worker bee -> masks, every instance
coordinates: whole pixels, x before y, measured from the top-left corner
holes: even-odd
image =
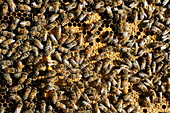
[[[66,109],[66,105],[60,102],[57,102],[56,105],[56,107],[63,109]]]
[[[67,5],[66,7],[67,11],[69,11],[77,7],[77,3],[73,2],[73,3]]]
[[[0,113],[4,113],[5,112],[5,108],[2,106],[0,106]]]
[[[157,58],[156,57],[156,61],[155,59],[156,63],[158,63],[162,61],[163,59],[164,61],[165,55],[163,55],[161,56]]]
[[[20,60],[22,60],[28,58],[30,54],[30,52],[25,52],[25,54],[24,52],[20,58]]]
[[[12,79],[10,75],[11,74],[3,74],[4,79],[8,82],[6,83],[9,84],[11,86],[13,84]]]
[[[35,98],[38,92],[36,87],[34,87],[30,93],[29,98],[31,101]]]
[[[121,112],[123,108],[123,100],[121,98],[117,103],[115,107],[116,107],[118,112]]]
[[[28,74],[27,73],[23,73],[22,77],[18,80],[19,85],[20,84],[24,83],[28,76]]]
[[[60,2],[59,1],[55,1],[52,6],[52,8],[56,14],[58,11],[60,6]]]
[[[52,41],[54,45],[58,45],[58,42],[56,38],[53,34],[50,34],[51,41]]]
[[[25,35],[28,34],[28,30],[24,27],[25,28],[18,28],[18,33]]]
[[[21,110],[23,106],[22,100],[21,102],[19,102],[14,112],[15,113],[21,113]]]
[[[36,39],[34,41],[35,45],[36,45],[40,48],[38,49],[43,49],[44,47],[40,40]]]
[[[53,112],[53,108],[52,105],[48,105],[47,112],[47,113],[53,113],[52,110]]]
[[[66,19],[64,19],[61,23],[62,27],[63,26],[67,25],[70,21],[68,18]]]
[[[89,37],[87,41],[90,42],[91,42],[96,39],[97,33],[95,33]]]
[[[159,103],[162,103],[162,99],[163,97],[162,92],[158,92],[159,97],[158,100]]]
[[[17,18],[16,17],[10,26],[11,31],[12,30],[16,29],[17,26],[19,22],[19,19]]]
[[[83,8],[83,4],[79,3],[75,12],[76,16],[79,16],[81,13]]]
[[[27,12],[31,11],[31,7],[25,4],[18,4],[18,9],[20,10],[27,11]]]
[[[7,0],[9,6],[12,12],[15,12],[16,8],[16,5],[13,0]]]
[[[54,91],[56,90],[52,91],[52,100],[53,104],[57,104],[56,103],[58,99],[58,95],[56,91]]]
[[[68,44],[75,40],[76,36],[74,34],[70,34],[69,38],[67,38],[67,41],[66,39],[65,44]]]
[[[8,11],[8,4],[6,3],[4,3],[2,7],[2,14],[3,16],[7,15]]]
[[[153,26],[152,26],[151,30],[156,33],[161,34],[162,33],[161,29],[157,28],[159,27]]]
[[[59,16],[59,14],[53,14],[49,19],[50,22],[54,22]]]
[[[61,62],[62,60],[60,53],[57,52],[57,50],[54,54],[55,58],[59,61]]]
[[[98,103],[95,103],[94,105],[94,109],[95,113],[101,113],[100,109],[99,108]]]
[[[47,24],[48,31],[52,30],[58,25],[58,21],[54,21],[54,22],[48,25]]]
[[[12,100],[18,101],[17,102],[22,100],[21,97],[17,94],[11,94],[9,98]]]
[[[15,42],[15,40],[11,39],[9,39],[7,40],[3,42],[2,42],[1,46],[4,47],[6,47],[11,44]]]
[[[2,32],[3,36],[7,37],[11,37],[12,38],[16,36],[13,32],[3,31]]]
[[[79,66],[79,65],[74,59],[70,59],[70,63],[76,68],[80,67]]]
[[[29,25],[31,25],[30,21],[21,21],[20,23],[21,27],[31,26]]]
[[[169,0],[163,0],[163,3],[162,1],[163,6],[166,6],[168,4]]]
[[[42,113],[46,113],[46,102],[43,100],[42,99],[40,106],[40,112]]]
[[[148,89],[143,83],[142,83],[137,86],[140,90],[141,88],[141,91],[145,92],[149,90]]]
[[[165,25],[157,21],[155,21],[154,24],[156,26],[160,28],[160,29],[164,29],[165,27]]]
[[[104,7],[104,2],[102,1],[98,2],[95,4],[95,9],[100,9],[103,5]]]
[[[113,14],[110,6],[106,6],[106,10],[108,14],[112,19],[113,15]]]
[[[7,23],[4,23],[0,24],[0,29],[1,31],[7,28],[8,26],[8,24]]]
[[[83,10],[79,17],[79,21],[83,21],[87,15],[88,13],[84,11]]]
[[[29,95],[31,91],[31,87],[29,85],[26,89],[25,94],[24,92],[23,99],[26,100],[27,100]]]
[[[11,87],[10,91],[13,92],[18,92],[18,91],[23,89],[24,87],[24,85],[22,84],[18,84],[18,85]]]
[[[1,62],[0,60],[0,65],[7,65],[8,66],[13,65],[13,61],[7,60],[2,60]]]
[[[6,37],[2,36],[0,36],[0,43],[1,43],[6,40]]]
[[[132,2],[129,6],[129,7],[134,8],[140,3],[136,1],[134,2]]]
[[[66,48],[61,46],[57,49],[61,52],[64,53],[68,53],[69,49]]]
[[[152,53],[148,53],[148,63],[151,64],[152,60]]]

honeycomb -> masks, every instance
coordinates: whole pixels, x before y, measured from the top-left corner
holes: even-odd
[[[170,4],[169,0],[78,0],[0,0],[0,75],[0,113],[91,113],[170,113]]]

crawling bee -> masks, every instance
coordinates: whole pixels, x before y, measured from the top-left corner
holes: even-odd
[[[69,11],[77,7],[77,3],[74,2],[66,6],[67,11]]]
[[[12,100],[18,101],[17,102],[22,100],[21,97],[17,94],[11,94],[9,98]]]
[[[98,103],[95,103],[94,105],[94,109],[95,113],[101,113],[100,109],[99,108]]]
[[[16,29],[17,26],[19,22],[19,19],[17,18],[16,17],[10,26],[11,31],[12,30]]]
[[[3,76],[7,82],[7,84],[9,84],[11,86],[13,84],[12,79],[10,75],[11,74],[3,74]]]
[[[75,12],[76,16],[79,16],[81,14],[83,7],[84,6],[80,3],[79,3]]]
[[[5,108],[2,106],[0,106],[0,113],[4,113],[5,112]]]
[[[144,92],[148,91],[148,88],[142,83],[137,86],[137,87],[143,91]]]
[[[151,30],[156,33],[161,34],[162,33],[161,29],[157,28],[159,27],[153,26],[152,26]]]
[[[47,27],[49,31],[54,29],[58,24],[58,21],[54,21],[54,22],[48,25],[47,26]]]
[[[16,5],[13,0],[7,0],[7,1],[12,12],[15,12],[16,8]]]
[[[10,91],[12,92],[16,92],[23,89],[24,87],[24,85],[22,84],[18,84],[18,85],[11,87]]]
[[[55,13],[57,13],[59,9],[60,5],[60,2],[59,1],[55,1],[53,5],[52,6],[53,9]]]
[[[61,22],[61,25],[64,26],[68,24],[70,20],[67,18],[65,19]]]
[[[68,49],[64,47],[61,46],[57,49],[61,52],[64,53],[68,53],[69,49]],[[70,44],[70,46],[71,46],[71,45]]]
[[[31,11],[31,7],[25,4],[18,4],[18,9],[20,10],[27,11],[27,12]]]
[[[28,34],[28,30],[25,28],[18,28],[18,33],[23,34],[21,35],[25,35]]]
[[[29,99],[32,101],[36,96],[38,92],[36,87],[34,87],[31,92],[29,96]]]
[[[8,26],[8,24],[7,23],[4,23],[0,24],[0,29],[1,31],[7,28]]]
[[[16,36],[13,32],[3,31],[2,32],[3,36],[7,37],[11,37],[12,38]]]
[[[31,25],[30,21],[21,21],[20,23],[21,27],[31,26],[29,25]]]
[[[50,22],[53,22],[58,18],[59,14],[53,14],[49,19]]]
[[[23,73],[22,77],[18,80],[19,85],[20,84],[24,83],[28,76],[28,74],[27,73]]]
[[[70,59],[70,63],[76,68],[80,67],[79,66],[79,65],[74,59]]]
[[[95,4],[95,9],[100,9],[103,5],[104,7],[104,2],[102,1],[99,2]]]
[[[66,105],[60,102],[57,102],[56,105],[56,107],[63,109],[66,109]]]
[[[56,91],[54,91],[56,90],[52,91],[52,100],[53,104],[57,104],[56,103],[58,99],[58,95]]]
[[[53,113],[52,110],[53,112],[53,108],[52,105],[48,105],[47,112],[46,113]]]
[[[83,11],[82,12],[79,17],[79,21],[83,21],[87,15],[87,12]]]
[[[36,45],[40,48],[38,49],[43,49],[44,47],[40,40],[36,39],[34,41],[35,45]]]
[[[14,112],[15,113],[21,113],[21,110],[23,106],[22,100],[20,103],[18,103],[17,107]]]
[[[43,100],[42,99],[40,106],[40,112],[42,113],[46,113],[46,102]]]
[[[31,87],[29,87],[31,86],[27,87],[25,92],[23,96],[23,99],[26,100],[27,100],[29,95],[31,91]]]
[[[4,3],[2,7],[2,14],[3,16],[7,15],[8,11],[8,4],[6,3]]]
[[[113,14],[110,6],[106,6],[106,10],[108,14],[112,19],[113,15]]]

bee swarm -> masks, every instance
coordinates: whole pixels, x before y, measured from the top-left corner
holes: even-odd
[[[0,75],[0,113],[91,113],[161,113],[170,113],[170,20],[170,0],[0,0]]]

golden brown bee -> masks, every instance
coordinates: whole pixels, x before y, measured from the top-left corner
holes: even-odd
[[[2,36],[0,36],[0,43],[1,43],[6,40],[6,37]]]
[[[70,34],[70,35],[65,42],[65,44],[68,44],[75,40],[76,36],[74,34]]]
[[[38,92],[36,87],[34,87],[31,92],[29,96],[29,99],[32,101],[36,96]]]
[[[21,21],[20,23],[21,27],[24,27],[32,25],[31,24],[31,22],[29,21]]]
[[[53,9],[55,13],[57,13],[59,9],[60,5],[60,2],[59,1],[55,1],[52,6]]]
[[[9,98],[12,100],[18,101],[17,102],[22,100],[21,97],[17,94],[11,94]]]
[[[95,9],[99,9],[103,6],[104,6],[105,3],[102,1],[98,2],[95,4]]]
[[[20,102],[19,102],[14,112],[15,113],[21,113],[21,112],[23,105],[22,101]]]
[[[110,17],[113,17],[113,14],[110,6],[106,6],[106,10]]]
[[[50,22],[53,22],[58,18],[59,14],[53,14],[49,19]]]
[[[151,64],[152,60],[152,53],[148,53],[148,63]]]
[[[23,89],[24,87],[24,85],[20,84],[17,85],[12,87],[11,88],[11,92],[16,92]]]
[[[5,108],[2,106],[0,106],[0,113],[4,113],[5,112]]]
[[[46,113],[46,102],[43,100],[42,99],[40,106],[40,112],[42,113]]]
[[[58,24],[58,21],[54,21],[54,22],[48,25],[47,27],[49,31],[54,29]]]
[[[95,103],[94,105],[94,109],[95,113],[101,113],[100,109],[99,108],[98,103]]]
[[[6,3],[4,3],[2,7],[2,14],[3,16],[7,15],[8,11],[8,4]]]
[[[19,19],[17,18],[16,17],[10,26],[11,31],[12,30],[16,29],[17,26],[19,22]]]
[[[70,62],[72,65],[73,66],[76,68],[80,67],[79,66],[79,65],[74,59],[70,59]]]
[[[47,112],[48,113],[53,113],[53,109],[52,105],[48,105]]]
[[[24,83],[28,76],[28,74],[27,73],[23,73],[22,77],[18,80],[19,85],[20,84]]]
[[[102,104],[100,102],[99,107],[102,111],[107,112],[108,110],[108,108]]]
[[[11,37],[12,38],[16,36],[13,32],[3,31],[2,32],[3,36],[7,37]]]
[[[69,11],[77,7],[77,3],[73,2],[73,3],[67,5],[66,7],[67,11]]]
[[[152,26],[151,30],[156,33],[159,34],[163,33],[162,32],[161,29],[157,28],[159,27],[153,26]]]
[[[40,48],[38,49],[43,49],[44,47],[40,40],[36,39],[34,41],[35,45],[36,45]]]
[[[165,55],[163,55],[161,56],[157,58],[156,57],[156,61],[155,59],[156,63],[158,63],[162,61],[163,59],[164,61]]]
[[[24,27],[25,28],[18,28],[18,33],[25,35],[28,34],[28,30]]]
[[[68,18],[66,19],[64,19],[61,23],[62,27],[63,26],[67,25],[70,21]]]
[[[78,16],[81,14],[81,13],[84,6],[80,3],[79,3],[75,12],[77,17]]]
[[[142,83],[137,86],[140,90],[141,88],[141,91],[145,92],[149,90],[148,89],[143,83]]]
[[[96,39],[97,33],[95,33],[89,37],[87,41],[90,42],[91,42]]]
[[[56,107],[63,109],[66,109],[66,105],[60,102],[57,102],[56,105]]]
[[[80,21],[84,20],[88,13],[84,11],[83,10],[79,17],[79,21]]]
[[[89,58],[92,53],[93,53],[93,49],[91,49],[91,46],[87,46],[85,51],[87,59],[88,58]]]
[[[7,23],[4,23],[0,24],[0,29],[1,31],[7,28],[8,26],[8,24]]]
[[[54,89],[52,92],[52,100],[53,104],[57,104],[56,103],[58,99],[58,95],[56,91]]]
[[[10,75],[11,74],[3,74],[3,76],[7,82],[8,85],[9,83],[10,87],[13,83],[12,84],[12,79]]]
[[[1,62],[0,60],[0,65],[5,65],[10,66],[8,65],[13,65],[13,61],[7,60],[2,60]]]
[[[27,11],[31,11],[31,7],[25,4],[18,4],[18,9],[20,10]]]
[[[61,52],[64,53],[68,53],[69,49],[66,48],[61,46],[57,49]]]
[[[12,12],[15,12],[16,8],[16,5],[13,0],[7,0],[7,1]]]
[[[31,87],[29,87],[31,86],[27,87],[25,92],[23,96],[23,99],[26,100],[27,100],[29,95],[31,91]]]
[[[7,40],[3,42],[2,42],[1,46],[2,44],[2,47],[6,47],[11,44],[15,42],[15,40],[11,39],[9,39]]]

